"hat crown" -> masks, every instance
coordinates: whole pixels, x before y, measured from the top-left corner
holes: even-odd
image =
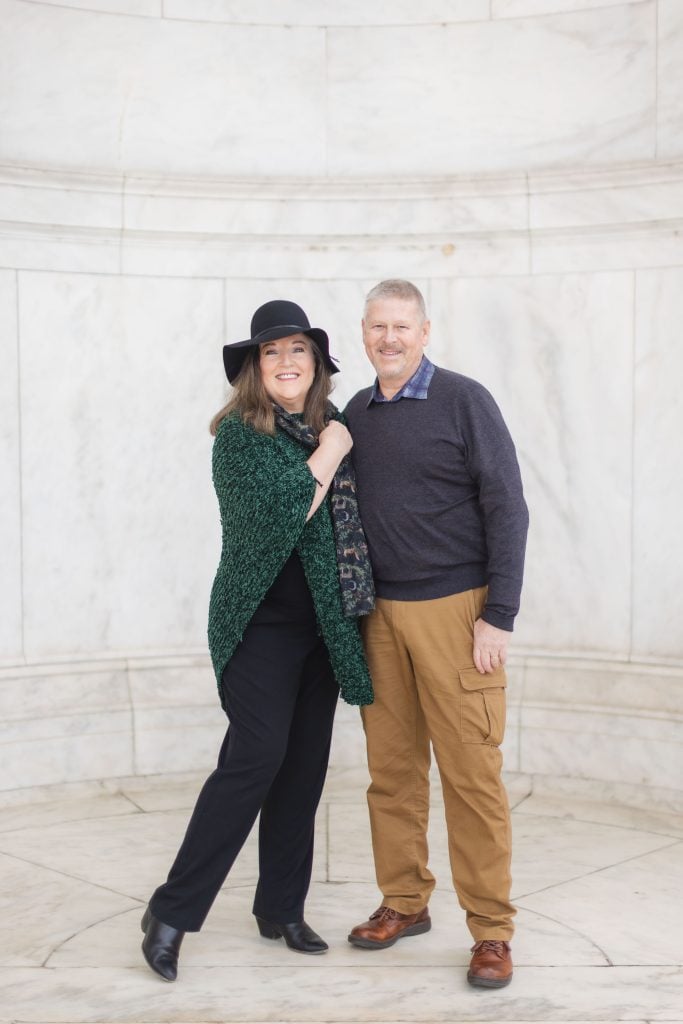
[[[309,331],[311,327],[307,316],[303,309],[296,303],[285,300],[273,300],[264,304],[254,312],[251,323],[251,337],[256,338],[267,331],[283,326],[288,326],[301,331]]]

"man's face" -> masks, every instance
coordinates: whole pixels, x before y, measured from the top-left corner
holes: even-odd
[[[415,301],[396,298],[376,299],[368,305],[365,318],[362,322],[364,344],[368,357],[375,369],[381,386],[386,383],[391,390],[397,391],[409,380],[419,365],[429,337],[430,322],[422,319]]]

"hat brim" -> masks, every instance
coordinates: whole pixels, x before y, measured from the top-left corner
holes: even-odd
[[[232,344],[223,346],[223,359],[226,375],[230,383],[234,383],[242,368],[248,349],[295,334],[303,334],[311,338],[322,357],[329,374],[339,372],[339,368],[329,353],[329,341],[327,333],[323,329],[317,328],[302,329],[299,325],[279,325],[261,332],[254,337]]]

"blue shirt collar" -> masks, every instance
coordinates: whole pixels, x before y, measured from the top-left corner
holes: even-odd
[[[378,379],[376,379],[368,403],[368,407],[372,402],[383,403],[396,402],[403,398],[424,399],[428,398],[428,388],[436,367],[423,355],[421,362],[413,375],[391,399],[386,398],[381,392]]]

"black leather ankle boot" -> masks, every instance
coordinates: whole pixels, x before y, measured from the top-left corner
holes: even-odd
[[[257,917],[256,918],[260,934],[265,938],[276,939],[282,937],[289,948],[298,952],[315,955],[325,953],[329,948],[322,938],[313,931],[304,921],[285,924],[274,924]]]
[[[141,922],[141,927],[145,935],[142,944],[143,954],[150,968],[166,981],[171,982],[176,980],[177,974],[178,954],[185,932],[171,927],[155,918],[147,907]]]

